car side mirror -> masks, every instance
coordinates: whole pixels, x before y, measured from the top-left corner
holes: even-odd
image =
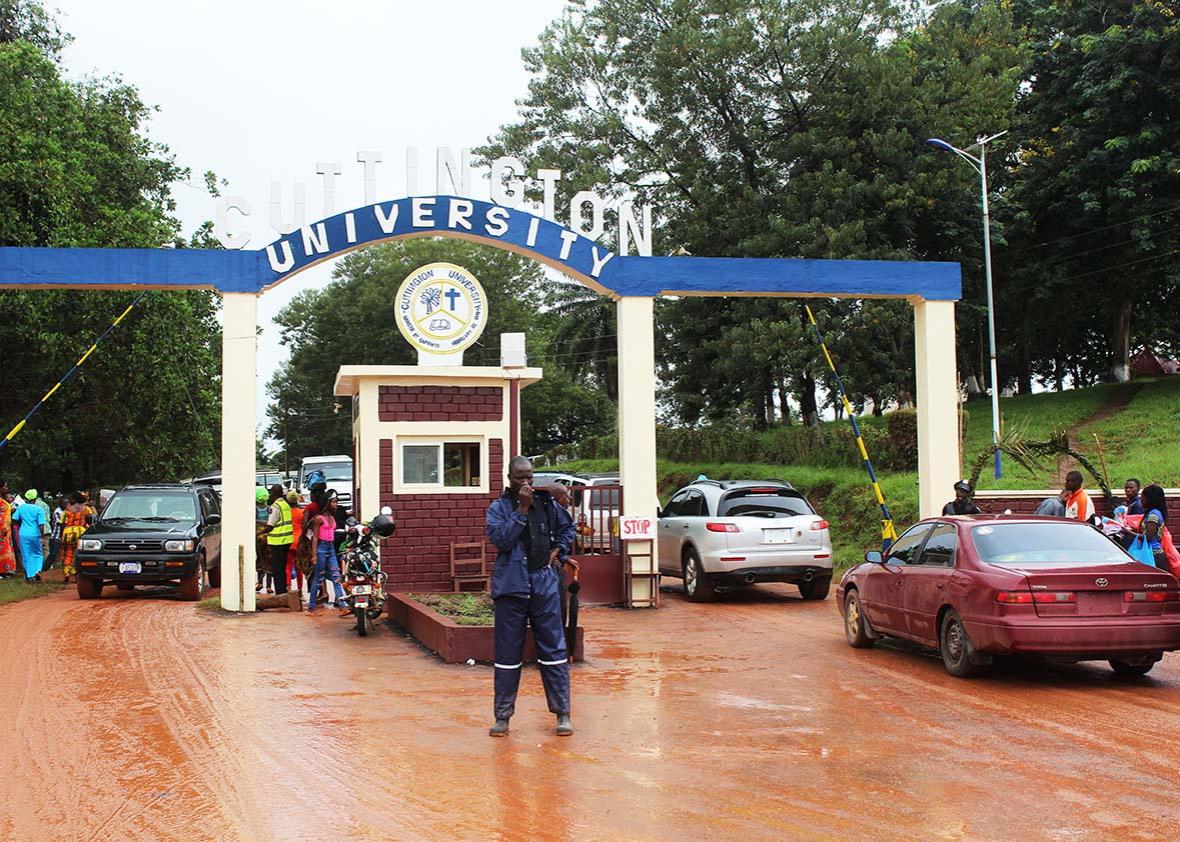
[[[211,514],[206,517],[205,521],[206,525],[212,525],[219,524],[221,520],[221,516],[218,514]]]
[[[657,519],[661,518],[665,515],[663,515],[663,509],[657,505],[656,514]]]
[[[881,552],[876,550],[866,551],[864,555],[864,560],[869,563],[877,563],[879,564],[884,563],[883,557]]]

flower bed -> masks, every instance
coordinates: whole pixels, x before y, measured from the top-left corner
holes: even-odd
[[[491,612],[491,601],[486,595],[456,594],[391,594],[388,603],[389,618],[426,647],[440,656],[447,663],[461,663],[471,660],[491,663],[494,659],[494,635]],[[525,662],[536,660],[536,652],[530,629],[526,634],[524,657]],[[574,655],[577,662],[583,659],[584,629],[579,625]],[[456,616],[446,616],[440,611],[445,611]],[[425,604],[419,600],[431,602],[433,606]],[[472,600],[473,595],[483,599]]]

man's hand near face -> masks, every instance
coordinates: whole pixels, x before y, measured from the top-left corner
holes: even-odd
[[[533,489],[530,484],[526,483],[519,488],[518,495],[518,512],[522,514],[527,514],[531,509],[533,498]]]

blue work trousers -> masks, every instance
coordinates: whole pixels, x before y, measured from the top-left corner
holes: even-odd
[[[308,603],[308,610],[315,609],[321,581],[326,578],[334,584],[336,596],[337,606],[343,606],[345,597],[341,581],[341,574],[333,542],[320,540],[317,547],[317,557],[309,585],[310,591]]]
[[[570,691],[569,668],[561,616],[560,578],[551,566],[528,573],[531,593],[501,595],[494,600],[495,629],[494,716],[498,719],[509,719],[514,713],[521,673],[526,627],[531,626],[538,656],[538,663],[549,709],[554,714],[570,713]]]

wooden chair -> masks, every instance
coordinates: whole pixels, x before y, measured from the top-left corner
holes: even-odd
[[[454,592],[462,592],[465,584],[476,583],[480,592],[489,590],[490,575],[487,570],[485,545],[482,541],[472,543],[450,543],[450,566]]]

